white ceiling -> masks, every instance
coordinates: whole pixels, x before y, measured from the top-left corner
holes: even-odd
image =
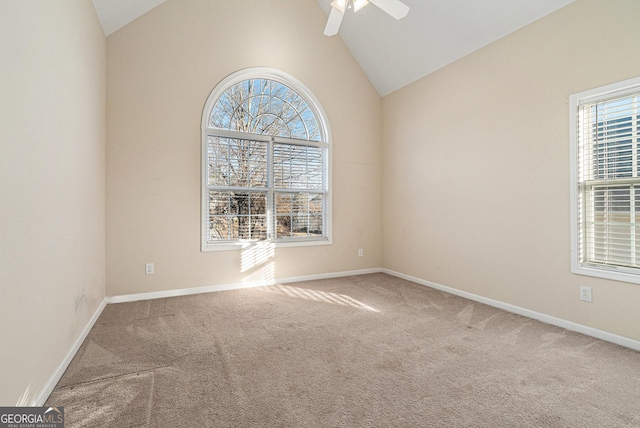
[[[397,21],[371,4],[355,14],[350,11],[346,13],[340,29],[339,35],[350,50],[380,95],[384,96],[425,76],[535,21],[571,3],[576,0],[401,0],[411,8],[406,18]],[[93,0],[105,33],[109,35],[166,0]],[[331,0],[316,0],[324,12],[329,13]]]
[[[92,0],[106,37],[119,29],[166,1],[167,0]]]

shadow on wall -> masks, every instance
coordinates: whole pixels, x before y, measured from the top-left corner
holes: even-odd
[[[243,283],[261,285],[271,285],[275,284],[275,263],[274,259],[275,251],[275,244],[271,242],[256,242],[245,248],[241,252],[241,273],[246,275],[243,280]]]

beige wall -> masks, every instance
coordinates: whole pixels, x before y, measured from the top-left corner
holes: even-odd
[[[104,297],[105,289],[105,119],[106,41],[90,0],[38,1],[39,0],[0,1],[0,159],[0,406],[33,405],[49,379],[61,363]],[[76,297],[82,303],[76,310]]]
[[[381,238],[381,100],[339,37],[328,38],[322,35],[326,17],[315,0],[275,1],[170,0],[108,37],[107,83],[107,295],[117,295],[236,283],[268,277],[283,278],[379,267],[382,259]],[[254,66],[277,68],[297,78],[315,94],[327,114],[333,136],[333,245],[276,249],[275,256],[249,270],[242,267],[240,251],[200,253],[200,121],[204,104],[210,92],[220,80],[237,70]],[[155,275],[144,275],[146,262],[155,263]],[[357,248],[364,248],[365,257],[357,257]]]
[[[568,96],[573,93],[640,75],[640,2],[636,0],[579,0],[569,6],[506,37],[413,84],[383,98],[383,171],[384,267],[405,274],[638,340],[640,340],[640,286],[570,274],[569,147]],[[593,286],[593,304],[578,301],[579,285]]]

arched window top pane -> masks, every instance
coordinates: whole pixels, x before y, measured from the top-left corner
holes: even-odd
[[[278,81],[266,78],[251,78],[236,83],[227,88],[216,101],[211,111],[209,123],[210,128],[290,138],[311,141],[322,141],[322,133],[319,125],[319,121],[314,111],[303,97],[290,87]]]

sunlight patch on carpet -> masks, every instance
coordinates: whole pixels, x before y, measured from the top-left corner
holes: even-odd
[[[380,311],[362,302],[347,295],[308,289],[282,285],[276,285],[272,287],[264,288],[268,292],[274,292],[284,294],[290,297],[297,298],[336,305],[352,307],[360,310],[364,310],[374,312],[378,312]]]

